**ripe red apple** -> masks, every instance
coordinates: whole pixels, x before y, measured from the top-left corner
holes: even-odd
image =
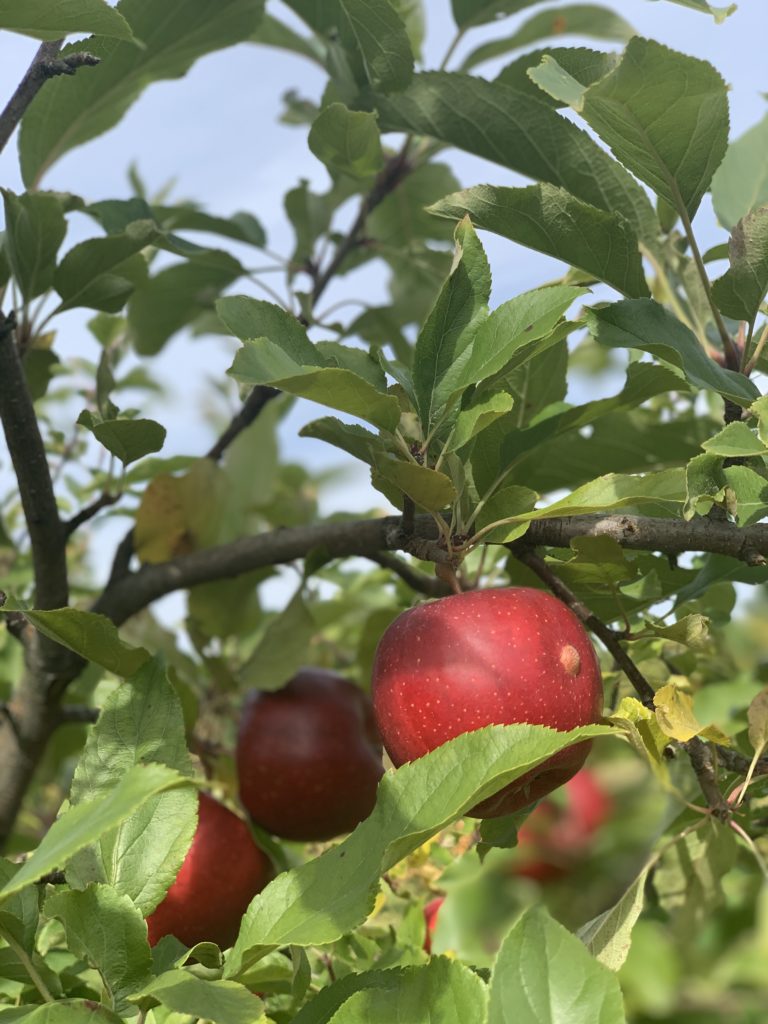
[[[202,792],[199,797],[199,820],[192,843],[180,870],[164,899],[147,918],[149,941],[151,946],[170,933],[189,947],[201,941],[213,941],[223,948],[231,946],[238,933],[242,917],[253,897],[264,888],[273,876],[273,870],[269,857],[255,844],[246,823],[223,805]]]
[[[400,615],[383,634],[374,661],[372,690],[376,720],[386,748],[395,766],[418,758],[460,734],[494,724],[533,723],[565,731],[597,721],[602,709],[603,692],[599,667],[593,647],[579,620],[565,605],[546,592],[530,588],[503,588],[455,595],[420,605]],[[562,750],[469,812],[480,817],[495,817],[518,811],[566,782],[581,768],[592,744],[583,742]]]
[[[439,896],[434,898],[425,905],[424,910],[424,914],[426,926],[426,930],[423,949],[428,953],[431,953],[431,946],[432,938],[437,922],[437,918],[438,912],[444,901],[445,897]]]
[[[511,873],[543,882],[564,876],[588,851],[598,830],[611,815],[613,806],[610,796],[588,768],[584,768],[563,786],[565,803],[559,804],[550,799],[542,800],[518,830],[518,847],[520,858],[513,868]]]
[[[378,782],[383,772],[381,744],[376,728],[369,698],[354,684],[330,672],[307,668],[300,670],[282,689],[275,692],[253,692],[247,701],[241,720],[237,746],[237,765],[241,801],[255,823],[281,838],[303,841],[322,841],[350,831],[373,810]]]

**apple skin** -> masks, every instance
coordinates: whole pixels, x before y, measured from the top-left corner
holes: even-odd
[[[532,723],[565,731],[596,722],[602,712],[603,692],[599,665],[589,638],[576,616],[560,601],[544,591],[520,587],[468,592],[423,604],[401,614],[382,635],[374,661],[372,691],[377,724],[389,756],[396,766],[420,757],[458,735],[494,724]],[[517,811],[562,785],[581,768],[592,744],[588,741],[566,748],[469,811],[478,817],[497,817]]]
[[[587,854],[597,832],[612,815],[613,801],[589,768],[584,768],[565,784],[565,807],[547,799],[540,802],[518,831],[518,848],[522,859],[511,868],[513,874],[545,883],[566,876],[574,865]]]
[[[274,692],[254,692],[248,697],[241,719],[236,754],[241,802],[254,822],[275,836],[296,841],[323,841],[348,832],[369,815],[374,806],[378,782],[383,772],[381,741],[377,731],[369,698],[359,687],[331,672],[307,668],[301,670],[281,689]]]
[[[223,805],[202,792],[199,797],[199,820],[192,843],[180,870],[164,899],[147,918],[149,944],[154,946],[162,936],[172,934],[189,948],[200,941],[213,941],[223,949],[232,945],[238,933],[243,915],[253,897],[263,889],[275,874],[268,857],[255,843],[245,822]]]
[[[423,948],[430,955],[431,949],[432,936],[436,926],[438,913],[444,901],[445,897],[439,896],[434,898],[425,905],[424,910],[424,915],[426,926],[426,931]]]

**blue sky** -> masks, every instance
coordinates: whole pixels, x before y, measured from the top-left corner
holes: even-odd
[[[309,98],[318,99],[326,79],[313,64],[285,52],[246,44],[201,59],[184,79],[150,86],[117,128],[66,155],[47,175],[42,187],[78,193],[92,200],[128,196],[127,165],[136,163],[151,192],[175,178],[174,197],[196,199],[212,212],[227,214],[243,208],[257,215],[268,231],[270,248],[289,253],[293,240],[281,205],[284,192],[304,176],[320,189],[328,184],[325,170],[306,148],[306,130],[278,123],[282,93],[291,87]],[[706,16],[662,0],[622,0],[611,5],[641,33],[714,63],[731,87],[732,135],[740,134],[765,114],[765,0],[742,0],[738,11],[721,26]],[[221,376],[231,361],[234,345],[220,338],[189,339],[178,335],[155,360],[156,373],[168,384],[170,395],[154,412],[170,430],[164,454],[203,452],[210,445],[210,428],[197,413],[211,377]],[[493,269],[495,305],[559,272],[557,263],[486,234],[485,240]],[[319,408],[303,402],[286,420],[282,429],[283,448],[291,459],[311,461],[314,467],[340,464],[339,454],[320,443],[296,438],[297,426],[318,414]],[[0,32],[0,97],[9,97],[36,49],[35,40]],[[448,0],[425,0],[427,27],[425,66],[438,65],[454,33]],[[329,287],[324,306],[352,294],[377,302],[386,294],[384,271],[376,264]],[[466,155],[453,152],[447,156],[462,184],[516,184],[523,180],[507,170]],[[381,503],[362,470],[326,497],[325,508],[363,509]],[[57,346],[61,356],[96,355],[96,347],[82,326],[86,317],[74,310],[60,318]],[[509,34],[531,11],[472,32],[456,56],[499,33]],[[0,184],[21,191],[14,140],[0,157]],[[694,224],[703,247],[724,239],[706,203]],[[74,219],[70,240],[78,240],[94,228],[82,217]],[[268,4],[270,11],[298,24],[282,4]],[[105,539],[126,527],[117,522],[106,531]]]

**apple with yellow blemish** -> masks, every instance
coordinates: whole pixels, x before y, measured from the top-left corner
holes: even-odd
[[[390,758],[396,766],[417,759],[456,736],[494,724],[532,723],[566,731],[598,721],[602,709],[603,691],[598,660],[587,633],[573,612],[551,594],[536,589],[520,587],[468,592],[425,603],[401,614],[382,635],[374,661],[372,692],[377,725]],[[530,804],[565,783],[582,767],[591,745],[587,740],[560,751],[472,809],[474,816],[493,817],[509,814]]]

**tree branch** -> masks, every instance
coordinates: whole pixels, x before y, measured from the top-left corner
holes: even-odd
[[[399,153],[391,158],[380,173],[369,192],[362,199],[356,218],[346,235],[339,243],[325,270],[316,274],[311,296],[312,307],[314,307],[348,255],[353,251],[360,242],[367,218],[371,213],[397,186],[410,172],[412,168],[407,158],[409,143],[408,138]]]
[[[365,556],[370,560],[398,575],[410,588],[419,593],[436,598],[446,596],[453,592],[451,587],[442,580],[435,576],[431,576],[416,569],[392,553],[382,551],[374,555]]]
[[[655,710],[653,689],[622,646],[618,634],[594,615],[550,568],[542,557],[538,556],[524,541],[511,547],[516,558],[531,569],[563,603],[567,605],[577,616],[601,641],[632,684],[643,704],[651,710]]]
[[[50,78],[63,74],[73,75],[79,67],[97,65],[101,60],[91,54],[81,51],[73,53],[61,59],[57,59],[64,41],[60,39],[55,41],[45,42],[38,49],[28,69],[8,103],[0,115],[0,152],[2,151],[32,101],[44,83]]]
[[[104,492],[92,502],[86,506],[70,519],[63,523],[63,528],[66,538],[70,537],[79,527],[97,515],[99,511],[116,503],[120,499],[120,494],[115,494]]]
[[[65,555],[65,536],[58,512],[42,437],[13,335],[15,323],[12,315],[5,317],[0,313],[0,418],[17,481],[32,550],[37,607],[43,609],[63,607],[68,603],[67,565]]]
[[[230,423],[206,455],[207,458],[217,461],[222,457],[227,448],[243,430],[253,423],[267,403],[280,394],[279,390],[265,385],[261,385],[253,388],[243,404],[240,410],[232,419]]]

